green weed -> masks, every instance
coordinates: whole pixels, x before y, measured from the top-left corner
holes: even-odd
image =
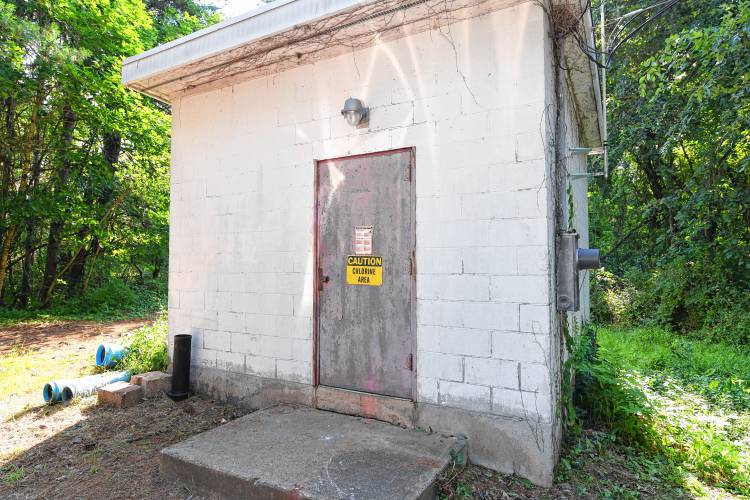
[[[651,328],[628,330],[602,328],[597,331],[598,350],[596,360],[577,364],[579,376],[592,378],[587,398],[590,404],[584,406],[589,424],[607,427],[620,442],[637,446],[651,454],[650,458],[637,456],[637,469],[669,476],[694,491],[701,491],[700,484],[693,477],[707,484],[742,494],[750,493],[750,353],[742,348],[690,339],[661,329]],[[612,489],[613,498],[627,498],[627,493]],[[668,461],[668,469],[664,468],[663,457]]]
[[[0,326],[14,325],[20,323],[48,323],[68,320],[109,321],[124,319],[147,317],[166,308],[167,303],[166,281],[158,280],[137,286],[130,286],[120,281],[112,281],[90,291],[80,297],[69,298],[64,301],[57,301],[54,306],[47,308],[14,309],[6,308],[0,308]]]
[[[22,480],[25,476],[25,470],[23,467],[19,467],[12,464],[10,471],[3,475],[3,481],[6,485],[10,485],[17,482]]]
[[[161,315],[153,324],[144,326],[131,332],[125,343],[129,353],[118,364],[117,369],[128,370],[132,373],[142,373],[150,371],[162,371],[166,370],[168,363],[167,339],[168,333],[168,323],[165,315]]]

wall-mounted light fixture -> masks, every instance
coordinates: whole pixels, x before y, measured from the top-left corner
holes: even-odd
[[[341,109],[341,114],[352,127],[358,127],[367,125],[369,121],[369,109],[364,107],[361,100],[349,97],[345,102],[342,111]]]

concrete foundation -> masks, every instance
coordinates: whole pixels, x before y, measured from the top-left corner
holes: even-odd
[[[180,481],[199,493],[215,498],[269,499],[286,498],[434,499],[434,483],[439,473],[453,462],[464,464],[466,443],[464,439],[431,433],[418,432],[371,420],[301,407],[279,406],[257,412],[220,427],[196,436],[162,451],[161,470],[166,477]]]
[[[512,419],[447,407],[442,407],[426,404],[418,404],[416,423],[418,427],[438,432],[451,432],[468,438],[468,457],[471,462],[506,474],[516,474],[526,478],[536,484],[547,487],[552,485],[554,478],[554,468],[557,461],[558,446],[554,444],[559,436],[559,429],[555,429],[552,424],[519,419]]]
[[[467,457],[471,462],[504,473],[520,475],[539,485],[548,486],[552,485],[559,446],[560,429],[550,422],[498,416],[456,408],[375,396],[354,392],[270,379],[209,368],[193,367],[193,386],[196,391],[246,408],[259,409],[278,404],[302,405],[352,415],[359,415],[409,428],[420,428],[451,435],[458,435],[467,438]]]

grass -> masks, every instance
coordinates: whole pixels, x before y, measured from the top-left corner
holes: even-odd
[[[13,351],[0,355],[0,420],[4,420],[25,409],[43,404],[42,388],[45,383],[51,380],[71,378],[95,373],[94,358],[94,351],[89,349],[63,351],[51,349],[21,352]]]
[[[0,355],[0,421],[11,419],[28,409],[43,405],[42,390],[45,383],[54,380],[75,378],[102,372],[95,364],[95,351],[100,339],[93,337],[84,341],[73,337],[69,339],[61,337],[59,347],[55,348],[44,347],[40,349],[13,350]],[[147,324],[130,332],[118,341],[127,347],[130,353],[115,369],[129,370],[132,374],[156,370],[165,370],[167,366],[167,323],[165,314],[161,314],[153,324]]]
[[[24,467],[11,466],[10,471],[3,475],[3,482],[7,485],[12,485],[12,484],[22,480],[25,476],[25,471]]]
[[[737,347],[691,339],[659,329],[649,328],[628,329],[600,328],[597,333],[598,361],[593,370],[597,382],[592,416],[595,423],[606,426],[617,441],[643,453],[641,460],[653,460],[659,464],[658,475],[669,479],[694,494],[703,495],[715,490],[750,496],[750,351]]]
[[[587,330],[578,339],[579,346],[571,356],[576,372],[576,417],[571,420],[565,449],[558,465],[554,487],[548,489],[535,487],[515,476],[503,476],[472,465],[442,482],[439,498],[518,498],[529,499],[590,498],[608,499],[747,498],[750,492],[750,349],[706,341],[653,328],[623,328],[601,327]]]
[[[0,327],[22,324],[40,324],[57,323],[61,321],[95,321],[100,322],[147,317],[166,308],[166,284],[163,280],[150,282],[140,286],[132,287],[120,281],[112,281],[86,293],[84,296],[72,298],[59,298],[54,301],[52,306],[47,308],[34,307],[23,309],[0,308]]]

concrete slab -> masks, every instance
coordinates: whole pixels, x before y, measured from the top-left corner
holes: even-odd
[[[465,439],[409,430],[378,421],[301,407],[279,406],[259,411],[217,428],[198,435],[163,450],[161,457],[161,471],[167,478],[180,481],[193,490],[213,498],[276,499],[285,498],[434,499],[434,482],[438,474],[453,461],[465,464],[466,444]]]

